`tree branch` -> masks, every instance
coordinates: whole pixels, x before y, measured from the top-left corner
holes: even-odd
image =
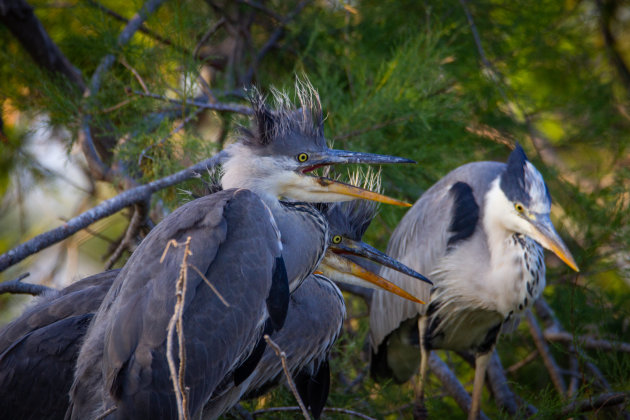
[[[197,173],[208,169],[220,163],[227,155],[223,151],[212,157],[167,177],[127,190],[113,198],[107,200],[65,223],[61,226],[39,235],[21,244],[0,256],[0,272],[33,254],[68,237],[95,222],[133,204],[146,201],[155,192],[191,178]]]
[[[81,118],[81,128],[79,132],[79,143],[86,158],[93,177],[100,180],[111,180],[111,175],[110,170],[100,157],[96,149],[90,126],[91,118],[88,112],[85,112]],[[126,45],[140,28],[149,15],[155,11],[166,0],[148,0],[128,23],[118,36],[117,43],[118,48]],[[90,97],[94,97],[99,90],[103,76],[111,67],[115,61],[115,54],[111,53],[103,57],[91,78],[88,89],[84,93],[85,100],[89,100]],[[104,146],[103,149],[108,151],[108,147]],[[91,107],[88,103],[88,109]]]
[[[85,89],[85,84],[79,70],[75,68],[49,36],[41,23],[34,14],[31,6],[22,0],[0,0],[0,20],[14,35],[38,65],[52,72],[62,74],[81,90]]]
[[[27,294],[37,296],[49,291],[56,291],[56,289],[50,288],[46,286],[37,284],[27,283],[22,283],[22,280],[30,275],[30,273],[24,273],[13,280],[1,283],[0,284],[0,294],[8,293],[15,294]]]
[[[232,112],[247,115],[253,115],[253,111],[250,107],[238,104],[228,103],[227,104],[218,102],[213,103],[209,102],[201,102],[197,100],[187,100],[183,101],[152,93],[146,93],[134,90],[133,93],[137,95],[154,98],[174,104],[184,108],[187,106],[191,106],[218,111]]]
[[[625,403],[629,397],[629,393],[619,392],[614,393],[608,393],[602,394],[596,397],[580,401],[573,402],[564,407],[558,417],[563,419],[573,414],[582,413]]]
[[[438,378],[442,383],[447,394],[454,398],[455,401],[462,410],[466,413],[470,410],[471,402],[471,398],[459,381],[456,376],[444,362],[439,357],[435,352],[431,352],[429,359],[429,366],[431,370]],[[480,411],[479,418],[481,420],[488,420],[487,416]]]
[[[531,310],[526,310],[525,317],[528,323],[531,335],[547,369],[554,385],[563,399],[566,396],[567,388],[558,366],[550,352],[548,347],[544,339],[542,331]]]
[[[572,344],[574,343],[582,347],[589,349],[612,351],[630,352],[630,343],[597,339],[585,336],[575,336],[565,331],[559,331],[555,329],[546,329],[543,334],[546,340],[552,342],[559,342],[567,344]]]

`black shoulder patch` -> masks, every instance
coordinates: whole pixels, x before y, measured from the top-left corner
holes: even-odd
[[[284,261],[282,257],[277,257],[275,261],[272,277],[272,282],[266,302],[267,308],[274,330],[279,330],[284,324],[287,315],[289,304],[289,295],[290,297],[288,277]]]
[[[317,371],[312,375],[303,371],[299,372],[295,379],[296,387],[301,398],[305,404],[310,410],[315,419],[319,419],[325,405],[329,393],[330,385],[330,369],[328,360],[324,360],[319,366]]]
[[[272,323],[269,318],[265,322],[265,326],[262,334],[254,349],[247,359],[236,368],[234,372],[233,378],[235,386],[240,385],[244,380],[248,378],[255,369],[260,361],[266,348],[266,343],[264,336],[273,332]]]
[[[454,199],[453,213],[451,223],[449,229],[453,234],[448,240],[447,245],[449,248],[458,242],[466,239],[473,235],[479,219],[479,206],[475,200],[472,189],[467,183],[461,182],[457,182],[451,187],[450,191]]]

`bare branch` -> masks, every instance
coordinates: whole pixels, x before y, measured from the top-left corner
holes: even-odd
[[[186,53],[190,53],[189,50],[182,46],[176,45],[170,40],[166,38],[159,35],[142,24],[141,25],[138,30],[138,31],[143,33],[163,44],[182,50]],[[88,4],[102,11],[117,20],[123,22],[127,23],[130,21],[128,19],[114,11],[108,8],[94,0],[87,0]]]
[[[585,399],[587,400],[573,402],[566,406],[561,412],[559,416],[561,418],[565,418],[573,414],[587,412],[601,409],[602,408],[609,407],[625,403],[629,398],[629,393],[617,392],[615,393],[605,393],[593,398]]]
[[[560,331],[553,329],[546,329],[543,335],[546,340],[552,342],[559,342],[567,344],[576,344],[582,347],[589,349],[612,351],[630,352],[630,343],[597,339],[585,336],[575,336],[565,331]]]
[[[265,44],[261,47],[252,64],[240,84],[247,86],[251,84],[254,75],[259,64],[266,55],[284,35],[285,31],[285,26],[298,15],[312,0],[303,0],[288,15],[281,20],[278,27],[271,35]]]
[[[125,191],[115,197],[107,200],[56,228],[35,237],[21,244],[0,256],[0,272],[47,247],[63,240],[80,230],[105,217],[109,216],[130,205],[148,200],[153,193],[183,181],[194,177],[196,173],[206,170],[220,163],[226,157],[223,151],[212,157],[167,177]]]
[[[539,354],[538,350],[534,350],[524,358],[521,360],[515,363],[506,369],[507,374],[511,374],[515,372],[521,368],[535,359],[538,355]]]
[[[49,291],[56,291],[56,289],[50,288],[46,286],[37,284],[27,283],[23,283],[22,280],[30,275],[30,273],[24,273],[19,276],[13,280],[0,283],[0,294],[8,293],[15,294],[27,294],[37,296]]]
[[[264,334],[264,338],[268,345],[273,349],[276,354],[281,360],[282,366],[289,386],[292,392],[298,403],[303,415],[306,420],[310,420],[310,416],[301,398],[293,381],[287,362],[286,357],[286,353],[272,340],[268,334]]]
[[[226,307],[230,307],[230,305],[225,299],[219,292],[216,288],[207,278],[195,265],[189,263],[189,267],[196,271],[197,273],[205,282],[217,296]]]
[[[487,369],[487,382],[492,391],[498,407],[502,408],[509,414],[513,416],[518,412],[518,405],[514,394],[508,385],[504,370],[496,350],[495,349]]]
[[[75,68],[49,36],[41,23],[34,14],[31,6],[22,0],[16,0],[8,1],[4,0],[0,2],[0,20],[14,35],[38,65],[52,72],[63,74],[65,76],[82,91],[86,87],[79,70]]]
[[[111,178],[110,170],[104,163],[96,150],[95,145],[90,126],[91,118],[88,113],[84,113],[81,119],[81,128],[78,139],[83,152],[86,157],[92,176],[100,180],[107,180]],[[149,15],[155,11],[165,0],[147,0],[146,2],[128,23],[118,36],[117,43],[119,48],[127,44],[142,25]],[[84,93],[84,98],[87,100],[95,95],[99,91],[103,75],[109,70],[115,61],[115,54],[111,53],[103,57],[91,78],[89,86]]]
[[[567,388],[558,366],[550,352],[550,351],[544,339],[542,331],[535,317],[531,311],[527,310],[525,314],[525,317],[528,323],[531,335],[547,369],[554,385],[563,399],[566,396]]]
[[[205,42],[207,42],[210,37],[217,32],[218,29],[222,27],[225,23],[225,18],[221,17],[202,37],[197,44],[193,52],[193,57],[197,58],[199,51]]]

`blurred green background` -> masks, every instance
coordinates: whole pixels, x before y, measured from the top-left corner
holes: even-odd
[[[143,30],[122,46],[116,41],[127,20],[143,6],[141,1],[33,1],[29,3],[55,44],[80,73],[82,84],[35,62],[7,26],[0,24],[0,98],[2,113],[0,145],[0,249],[2,253],[129,187],[130,180],[139,183],[157,179],[212,155],[234,139],[236,126],[247,123],[246,115],[196,108],[190,100],[246,105],[242,87],[255,84],[265,91],[271,86],[292,91],[295,75],[304,73],[319,91],[326,115],[326,136],[336,147],[415,158],[419,165],[382,168],[384,192],[414,202],[424,190],[454,167],[475,160],[506,160],[512,143],[519,141],[548,183],[554,202],[552,218],[583,271],[577,276],[553,256],[547,255],[547,286],[544,295],[568,332],[630,342],[630,35],[630,4],[619,0],[571,1],[358,1],[168,1],[148,17]],[[333,387],[327,406],[349,408],[377,418],[412,418],[412,386],[375,383],[366,374],[368,358],[366,304],[359,298],[347,294],[348,318],[333,355]],[[2,282],[29,270],[32,281],[59,287],[104,268],[104,261],[127,226],[127,212],[120,212],[0,274]],[[511,386],[522,398],[539,408],[539,418],[556,417],[567,401],[557,394],[539,357],[507,375]],[[574,397],[582,400],[599,392],[583,366],[590,361],[600,368],[613,390],[630,390],[630,354],[613,351],[593,351],[577,347],[579,377]],[[513,335],[501,337],[498,350],[505,368],[523,359],[536,348],[524,324]],[[100,158],[114,175],[101,180],[90,171],[78,142],[82,116],[88,116]],[[382,250],[405,210],[384,206],[363,239]],[[190,181],[153,195],[151,218],[155,223],[188,198],[180,190],[197,188],[199,181]],[[434,418],[464,418],[463,412],[442,392],[439,381],[432,376],[427,407]],[[250,409],[296,404],[288,390],[279,388],[267,396],[244,405]],[[0,296],[0,324],[17,315],[27,298]],[[440,353],[470,390],[473,370],[456,355]],[[100,87],[85,98],[83,92],[106,54],[113,54],[114,63],[100,75]],[[566,371],[568,347],[553,343],[551,351]],[[492,418],[507,418],[485,394],[483,409]],[[266,418],[296,418],[296,413],[272,413]],[[604,418],[619,415],[618,411],[602,411],[591,416]],[[326,413],[328,418],[343,418],[347,415]],[[115,264],[124,264],[128,251]]]

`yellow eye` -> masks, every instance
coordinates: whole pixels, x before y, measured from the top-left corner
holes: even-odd
[[[515,203],[515,210],[516,208],[517,212],[522,213],[524,212],[524,208],[522,204],[518,203]]]
[[[300,162],[305,162],[309,159],[308,154],[304,153],[300,153],[297,157],[297,160]]]
[[[338,244],[342,241],[342,237],[339,235],[335,235],[334,237],[333,235],[332,241],[334,244]]]

